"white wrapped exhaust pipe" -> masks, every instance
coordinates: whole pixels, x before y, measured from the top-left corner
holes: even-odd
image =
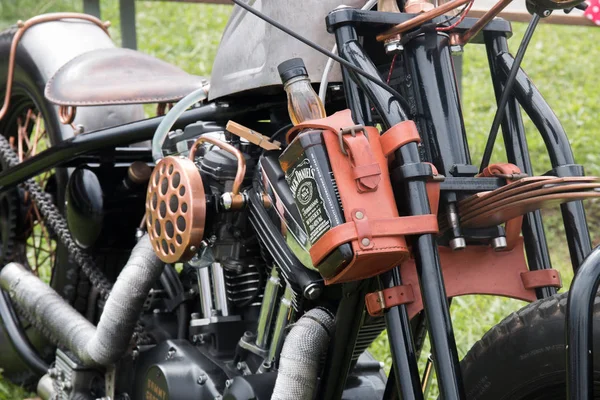
[[[278,373],[273,393],[271,400],[297,400],[312,399],[317,382],[317,375],[321,358],[326,352],[335,327],[334,317],[328,310],[321,308],[316,308],[307,312],[295,323],[287,336],[281,353]]]
[[[163,271],[164,264],[156,256],[146,234],[135,246],[127,263],[121,272],[108,298],[99,322],[97,328],[72,307],[54,290],[20,264],[11,263],[3,267],[0,273],[0,285],[21,308],[49,330],[49,332],[78,357],[87,366],[97,365],[108,366],[115,363],[125,354],[148,293]]]

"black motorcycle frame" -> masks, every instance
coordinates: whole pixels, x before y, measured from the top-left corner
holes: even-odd
[[[365,78],[343,68],[345,97],[356,123],[370,125],[379,122],[387,129],[415,114],[428,119],[430,124],[418,124],[424,145],[420,150],[414,142],[395,151],[396,164],[392,172],[396,191],[402,192],[411,215],[430,214],[425,184],[433,175],[429,161],[447,178],[444,200],[452,203],[460,191],[475,192],[502,184],[497,178],[482,179],[479,188],[470,175],[459,172],[473,170],[460,105],[460,97],[447,35],[431,29],[424,29],[404,42],[403,59],[412,81],[414,110],[406,110],[389,93]],[[143,160],[151,163],[150,149],[136,150],[124,146],[151,139],[162,117],[159,117],[79,135],[39,154],[0,174],[0,191],[50,169],[92,162],[116,163]],[[465,399],[456,345],[441,271],[436,238],[429,234],[412,238],[413,247],[441,397],[445,399]],[[532,174],[533,170],[520,111],[522,107],[532,120],[543,137],[553,168],[548,174],[559,176],[583,176],[583,166],[576,164],[566,135],[556,116],[524,72],[520,70],[507,106],[502,129],[508,161],[516,165],[525,173]],[[376,279],[342,285],[344,294],[336,315],[337,330],[344,333],[335,337],[327,358],[325,372],[321,382],[323,398],[336,398],[341,395],[350,367],[355,339],[360,329],[362,318],[356,318],[356,309],[364,309],[364,295],[376,288],[394,287],[401,284],[400,272],[397,268]],[[393,365],[386,394],[389,398],[423,399],[417,366],[417,361],[425,319],[422,314],[411,326],[405,306],[397,306],[385,311]],[[328,30],[335,35],[340,56],[374,76],[381,76],[381,72],[360,44],[385,29],[409,19],[414,15],[342,9],[331,12],[327,19]],[[485,44],[496,98],[500,98],[508,72],[514,60],[508,52],[507,38],[511,36],[510,23],[496,18],[473,41]],[[582,201],[575,201],[561,206],[573,269],[577,270],[591,250],[591,242]],[[266,114],[273,103],[255,105],[216,102],[186,111],[173,128],[181,128],[198,120],[226,121],[232,118],[243,122],[245,116]],[[538,211],[525,215],[522,229],[529,268],[533,270],[552,268],[541,215]],[[467,17],[456,29],[463,33],[477,20]],[[537,289],[538,299],[554,294],[553,288]],[[590,326],[589,313],[581,312],[580,326]],[[580,363],[572,366],[571,373],[583,372]],[[371,106],[381,120],[376,121]],[[415,347],[415,335],[419,341]]]

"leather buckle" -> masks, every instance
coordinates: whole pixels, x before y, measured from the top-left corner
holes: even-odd
[[[415,298],[413,290],[411,285],[402,285],[367,294],[365,297],[365,303],[368,313],[372,316],[381,316],[386,309],[397,306],[414,302]]]
[[[343,135],[348,134],[349,134],[353,137],[356,137],[356,132],[361,132],[366,133],[365,131],[365,127],[362,125],[357,125],[342,129],[341,128],[338,134],[339,142],[341,151],[345,156],[349,156],[346,150],[345,149],[343,142]]]

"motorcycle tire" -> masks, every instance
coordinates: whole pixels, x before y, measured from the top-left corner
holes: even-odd
[[[461,363],[464,385],[468,400],[566,400],[566,383],[565,318],[568,293],[562,293],[532,303],[509,316],[485,334],[470,350]],[[594,387],[595,399],[600,399],[600,297],[597,297],[594,306]]]
[[[45,85],[58,69],[67,62],[82,53],[97,49],[115,47],[111,39],[99,27],[83,21],[70,20],[44,23],[32,27],[23,35],[16,52],[13,83],[10,106],[6,115],[0,122],[0,133],[6,137],[15,136],[15,123],[24,110],[32,109],[43,118],[45,131],[48,136],[49,145],[53,146],[72,137],[74,133],[72,126],[60,124],[58,114],[58,107],[47,101],[44,97]],[[65,247],[57,243],[55,259],[49,284],[73,306],[83,313],[87,307],[90,284],[77,265],[71,260]],[[143,118],[143,110],[141,106],[107,106],[78,108],[74,124],[83,126],[85,131],[89,131],[130,122]],[[3,375],[14,383],[27,386],[36,383],[39,376],[25,364],[13,347],[3,324],[0,330],[0,369]],[[10,47],[17,27],[12,27],[0,33],[0,100],[4,102]],[[49,361],[54,358],[54,348],[31,326],[21,318],[22,325],[29,341],[41,357]],[[59,208],[63,209],[65,188],[69,177],[69,170],[65,168],[57,168],[54,172],[52,187],[52,195]],[[19,193],[16,187],[5,194],[11,200]]]

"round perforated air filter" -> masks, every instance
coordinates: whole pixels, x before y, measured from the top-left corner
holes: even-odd
[[[155,252],[160,259],[166,263],[171,263],[190,260],[197,250],[203,237],[206,213],[206,200],[202,180],[199,172],[193,162],[187,159],[169,156],[160,160],[157,164],[151,176],[147,192],[146,209],[146,221],[148,233]]]

